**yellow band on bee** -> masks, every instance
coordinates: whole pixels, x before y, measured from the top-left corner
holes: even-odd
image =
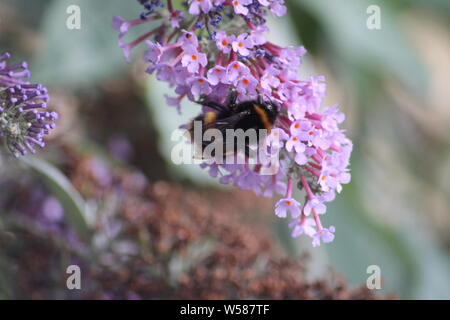
[[[206,123],[210,123],[216,120],[217,116],[218,115],[214,112],[206,112],[204,116],[204,120]]]
[[[258,105],[255,104],[253,105],[256,112],[260,117],[262,123],[266,130],[270,131],[272,128],[272,124],[269,120],[269,118],[266,111]]]

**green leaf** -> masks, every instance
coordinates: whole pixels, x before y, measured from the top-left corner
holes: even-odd
[[[85,214],[86,210],[86,205],[81,196],[66,177],[54,166],[47,162],[34,156],[27,156],[20,159],[41,176],[51,192],[60,201],[64,208],[64,212],[66,220],[73,228],[82,240],[89,241],[91,234],[91,230],[88,224],[88,220]]]
[[[380,267],[383,281],[381,293],[392,293],[399,294],[403,298],[411,298],[410,294],[414,287],[418,268],[412,251],[398,234],[390,227],[375,222],[366,211],[360,202],[357,186],[353,183],[344,187],[344,191],[339,195],[333,204],[329,206],[327,215],[322,220],[325,226],[334,225],[336,229],[336,237],[333,243],[326,245],[331,263],[336,270],[343,273],[351,285],[364,285],[369,276],[366,272],[368,266],[375,265]]]
[[[408,214],[408,219],[404,219],[401,223],[386,222],[376,214],[377,207],[368,207],[361,192],[367,191],[365,184],[374,182],[362,179],[364,170],[368,170],[365,166],[366,159],[361,155],[361,148],[355,148],[352,158],[352,168],[353,182],[345,186],[343,191],[328,208],[328,214],[321,219],[325,226],[336,225],[336,237],[334,242],[325,246],[328,252],[331,263],[335,269],[344,274],[352,285],[360,285],[365,283],[369,275],[365,272],[369,265],[378,265],[381,270],[383,293],[394,293],[405,299],[448,299],[450,295],[450,275],[448,271],[450,267],[450,260],[447,252],[440,244],[431,227],[426,224],[422,215]]]
[[[379,1],[375,4],[381,8],[381,30],[369,30],[366,23],[369,15],[366,11],[368,7],[374,3],[368,0],[343,0],[336,3],[329,0],[304,0],[293,2],[294,10],[305,10],[319,21],[325,33],[324,41],[328,41],[329,46],[323,50],[333,62],[363,69],[368,69],[378,73],[383,72],[393,75],[398,78],[404,83],[419,92],[423,92],[426,87],[426,74],[420,60],[416,55],[412,44],[407,40],[406,31],[402,29],[399,23],[400,17],[388,1]]]
[[[51,3],[43,18],[41,34],[42,32],[44,43],[43,49],[32,63],[33,77],[40,82],[62,85],[76,85],[87,86],[119,74],[127,65],[117,42],[118,32],[112,28],[112,19],[114,15],[119,15],[126,19],[133,19],[138,18],[141,8],[137,2],[118,0],[110,0],[107,4],[102,1],[76,0],[58,0]],[[70,15],[66,11],[71,4],[79,6],[81,13],[81,29],[67,29],[66,21]],[[135,33],[139,28],[130,28],[130,35]],[[126,42],[131,41],[132,36],[126,38]]]
[[[0,255],[0,300],[3,300],[10,299],[12,295],[12,288],[14,288],[12,281],[13,277],[10,264],[3,255]]]

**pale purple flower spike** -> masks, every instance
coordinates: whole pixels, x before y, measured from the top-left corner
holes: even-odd
[[[166,97],[168,104],[181,110],[181,101],[186,98],[195,101],[202,95],[218,103],[224,103],[231,88],[238,92],[237,102],[256,99],[259,95],[279,106],[279,114],[275,124],[266,140],[270,156],[280,158],[279,170],[273,175],[261,174],[264,165],[204,163],[200,166],[222,182],[269,197],[280,193],[283,197],[275,206],[275,214],[281,218],[292,218],[291,229],[294,237],[304,234],[312,238],[314,246],[333,241],[335,227],[323,228],[319,215],[325,214],[327,209],[325,203],[333,200],[342,189],[342,184],[350,183],[349,165],[352,143],[338,126],[346,119],[336,106],[322,107],[326,89],[325,77],[321,76],[312,76],[306,79],[298,77],[302,56],[306,54],[305,47],[282,47],[267,40],[266,35],[269,30],[264,19],[269,14],[276,17],[283,16],[287,10],[283,0],[188,0],[184,10],[174,9],[172,1],[139,0],[145,7],[140,19],[127,21],[119,17],[114,17],[114,26],[119,32],[119,43],[128,59],[132,48],[143,42],[147,44],[145,60],[149,65],[147,73],[155,73],[158,80],[166,82],[175,89],[176,97]],[[125,44],[123,40],[129,27],[149,21],[154,28],[135,40]],[[305,192],[305,199],[301,203],[292,197],[294,185]]]

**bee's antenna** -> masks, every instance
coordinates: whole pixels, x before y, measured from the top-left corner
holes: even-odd
[[[257,89],[256,92],[257,90],[257,101],[260,105],[261,104],[264,102],[262,93]]]
[[[202,95],[198,101],[195,101],[197,104],[211,108],[217,111],[222,112],[226,111],[226,108],[222,105],[214,101],[210,100],[208,100],[206,96]]]
[[[257,99],[258,103],[262,104],[263,103],[265,102],[263,101],[268,101],[272,103],[273,103],[273,102],[270,96],[266,94],[262,93],[260,92],[262,91],[257,90]]]
[[[266,94],[259,94],[258,96],[258,100],[261,102],[267,101],[272,103],[272,100],[270,96]]]

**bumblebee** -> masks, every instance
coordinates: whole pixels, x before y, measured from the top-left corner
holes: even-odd
[[[203,97],[196,103],[214,110],[205,112],[194,118],[189,126],[189,131],[192,143],[197,143],[194,140],[194,122],[199,120],[203,132],[209,129],[216,129],[220,131],[222,137],[226,137],[227,129],[237,130],[241,129],[245,132],[250,129],[256,130],[258,143],[259,139],[259,129],[265,129],[267,134],[270,132],[278,116],[278,107],[271,102],[264,102],[260,96],[258,99],[236,103],[237,99],[237,95],[235,91],[231,91],[228,97],[226,104],[221,104]],[[224,156],[241,151],[249,158],[250,152],[250,143],[246,140],[244,146],[244,150],[240,150],[238,145],[234,144],[234,149],[230,152],[227,148],[227,143],[231,142],[225,138],[219,143],[223,143]],[[202,151],[215,140],[204,142],[203,137],[200,146]]]

